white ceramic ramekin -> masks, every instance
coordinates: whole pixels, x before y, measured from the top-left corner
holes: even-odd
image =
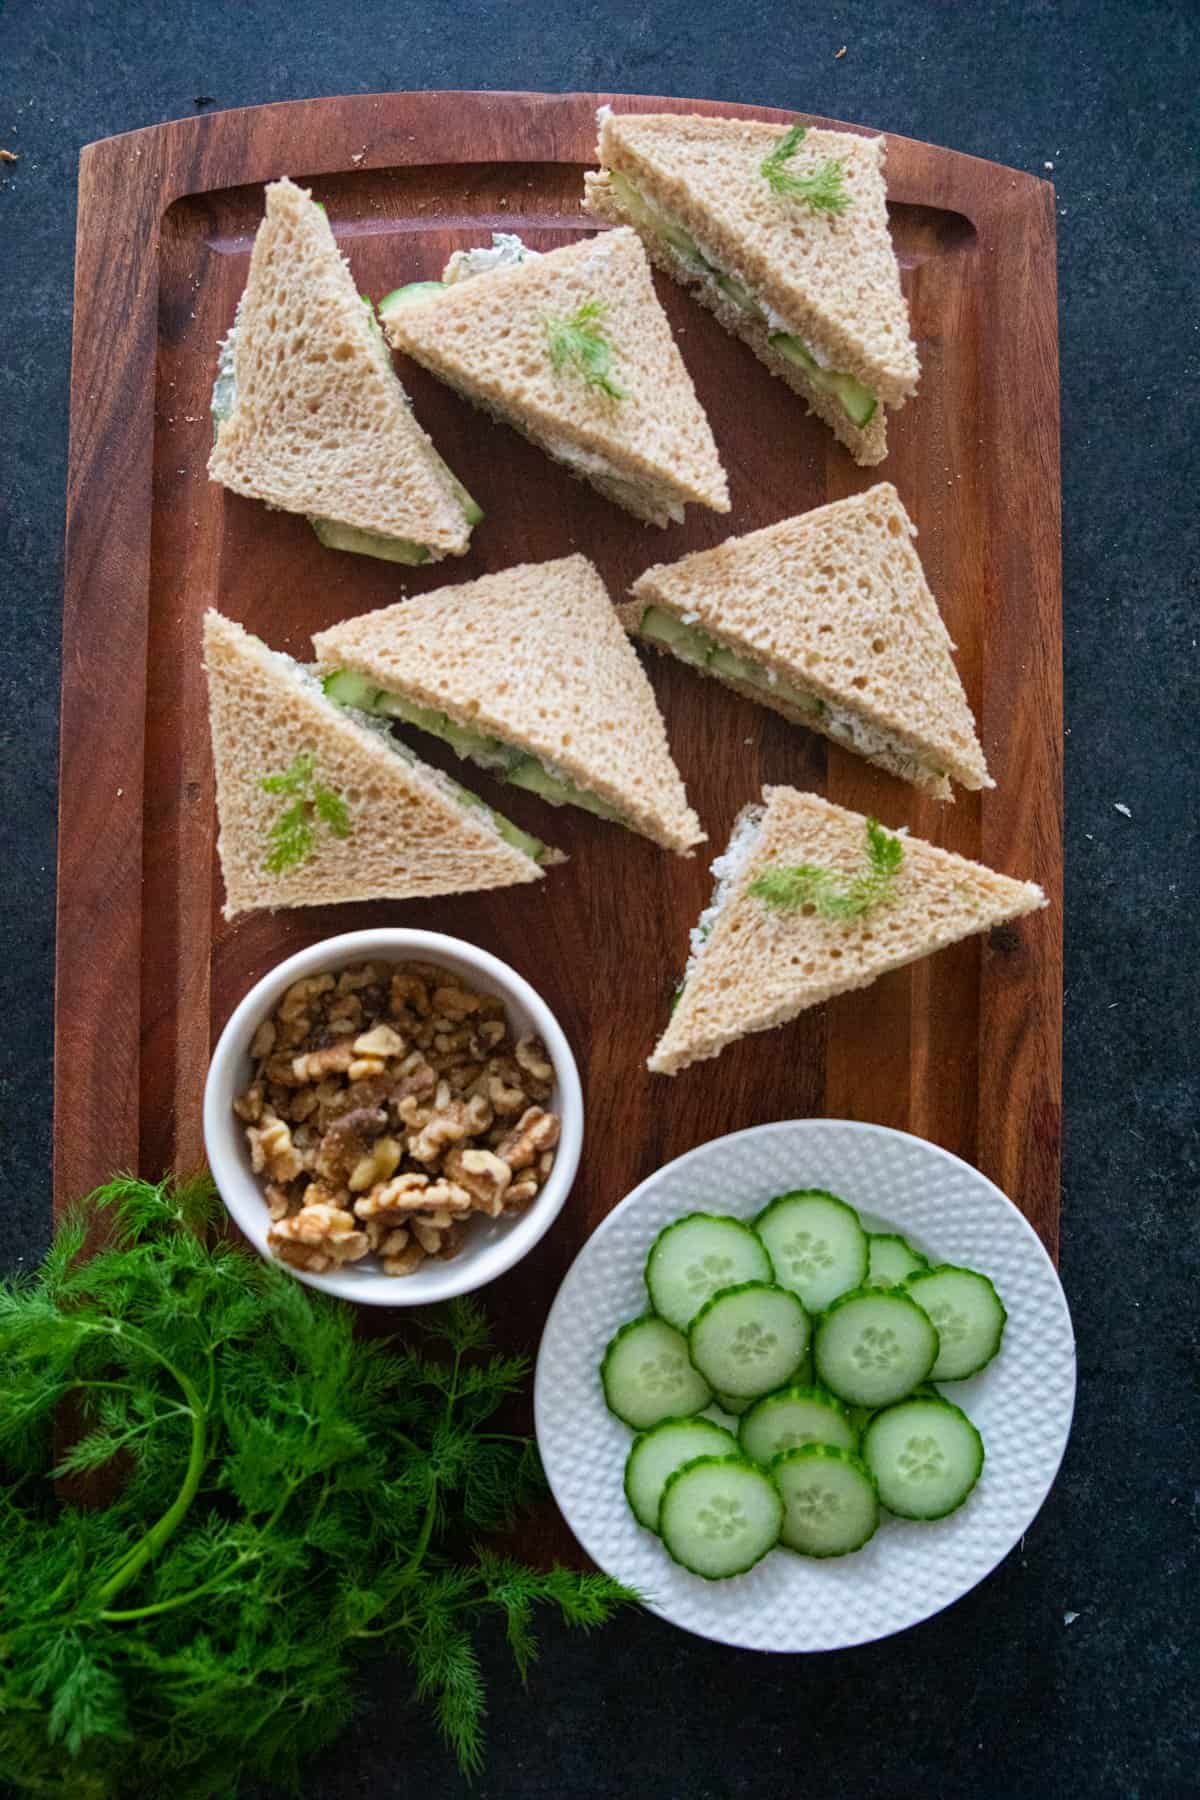
[[[540,1240],[562,1208],[576,1175],[583,1138],[583,1106],[580,1080],[572,1052],[554,1014],[528,982],[498,958],[461,940],[429,931],[381,927],[325,939],[285,960],[255,985],[231,1015],[212,1056],[204,1097],[204,1136],[210,1168],[227,1209],[243,1234],[266,1259],[272,1257],[267,1242],[270,1220],[258,1177],[252,1173],[244,1125],[233,1112],[233,1100],[252,1080],[250,1045],[261,1022],[271,1015],[286,989],[299,978],[370,960],[398,963],[413,960],[436,964],[502,998],[515,1035],[536,1034],[544,1043],[555,1072],[555,1086],[547,1107],[561,1118],[561,1136],[550,1176],[524,1213],[492,1220],[473,1214],[463,1249],[451,1260],[430,1259],[409,1277],[389,1277],[381,1272],[373,1256],[325,1274],[312,1274],[281,1264],[305,1284],[360,1304],[398,1306],[431,1304],[478,1288],[510,1269]]]

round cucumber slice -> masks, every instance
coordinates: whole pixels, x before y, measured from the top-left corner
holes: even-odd
[[[818,1324],[814,1339],[814,1360],[818,1380],[849,1406],[881,1407],[903,1399],[929,1377],[938,1353],[938,1334],[928,1317],[906,1291],[861,1289],[837,1299]]]
[[[735,1455],[700,1457],[669,1476],[663,1493],[659,1517],[660,1536],[671,1557],[691,1572],[710,1580],[723,1579],[748,1571],[778,1542],[784,1514],[781,1496],[768,1475],[744,1458]]]
[[[720,1290],[750,1280],[772,1282],[773,1271],[769,1255],[754,1231],[739,1219],[699,1212],[681,1218],[660,1231],[651,1248],[645,1268],[645,1279],[652,1307],[659,1315],[683,1331],[704,1305]]]
[[[686,1463],[701,1456],[737,1454],[738,1445],[734,1433],[703,1418],[666,1420],[635,1439],[626,1462],[624,1484],[627,1500],[638,1522],[650,1530],[657,1532],[662,1493],[669,1477]]]
[[[848,1450],[828,1445],[810,1444],[788,1450],[773,1460],[769,1471],[784,1500],[784,1521],[779,1541],[791,1550],[817,1559],[849,1554],[861,1548],[874,1534],[879,1524],[879,1498],[874,1477],[859,1457]]]
[[[688,1330],[688,1349],[694,1366],[716,1391],[736,1397],[755,1397],[765,1394],[793,1379],[807,1349],[810,1331],[809,1317],[799,1299],[786,1289],[767,1282],[750,1281],[720,1291],[699,1311]]]
[[[944,1399],[912,1399],[880,1411],[869,1425],[863,1439],[862,1456],[875,1479],[883,1505],[896,1516],[928,1522],[945,1516],[961,1507],[976,1484],[984,1466],[984,1444],[977,1429],[962,1410]]]
[[[979,1371],[991,1361],[1001,1346],[1007,1314],[990,1278],[971,1270],[951,1265],[941,1265],[910,1276],[905,1283],[905,1290],[932,1320],[939,1337],[939,1354],[929,1377],[934,1381],[963,1379]]]
[[[842,1294],[863,1284],[868,1271],[868,1240],[853,1207],[824,1190],[811,1189],[784,1194],[771,1201],[755,1221],[755,1230],[763,1241],[774,1265],[776,1280],[796,1293],[810,1312],[822,1311]]]
[[[911,1275],[929,1267],[927,1259],[914,1249],[901,1235],[893,1233],[868,1234],[868,1272],[862,1285],[870,1288],[900,1286]]]
[[[784,1452],[809,1444],[822,1444],[854,1452],[858,1446],[858,1434],[851,1423],[846,1410],[836,1398],[816,1387],[792,1385],[761,1398],[740,1418],[738,1436],[742,1451],[764,1468]]]
[[[636,1430],[645,1431],[668,1418],[687,1416],[699,1412],[712,1401],[711,1389],[689,1360],[687,1343],[683,1336],[657,1317],[647,1316],[630,1321],[620,1328],[606,1348],[600,1371],[607,1406],[619,1419]]]

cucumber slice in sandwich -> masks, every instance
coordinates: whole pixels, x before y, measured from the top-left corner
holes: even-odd
[[[371,556],[378,559],[417,567],[430,560],[430,552],[427,546],[405,539],[391,538],[330,519],[310,517],[310,523],[320,543],[329,549]]]
[[[404,285],[388,293],[379,303],[378,310],[379,318],[385,323],[399,311],[410,306],[427,304],[443,296],[448,291],[442,281],[419,281]]]
[[[820,364],[802,340],[792,334],[772,331],[767,338],[771,347],[801,368],[812,385],[835,396],[853,424],[860,430],[869,424],[877,409],[877,396],[850,374],[827,368]]]
[[[818,717],[826,711],[825,702],[810,690],[799,688],[755,660],[724,645],[702,630],[661,607],[650,604],[642,612],[637,628],[640,635],[667,648],[679,659],[728,681],[761,690],[778,703]]]
[[[572,805],[617,823],[623,822],[617,810],[563,776],[552,774],[535,758],[494,737],[460,725],[441,712],[423,707],[378,687],[364,677],[340,669],[323,678],[328,697],[364,711],[412,725],[441,739],[463,759],[474,761],[501,780],[533,792],[554,805]]]

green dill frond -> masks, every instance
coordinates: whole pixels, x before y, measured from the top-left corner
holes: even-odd
[[[221,1214],[220,1198],[211,1176],[203,1172],[186,1179],[167,1177],[156,1183],[130,1175],[119,1175],[93,1192],[84,1204],[85,1209],[112,1210],[114,1240],[123,1245],[141,1243],[159,1233],[180,1230],[202,1232],[214,1225]]]
[[[334,836],[344,839],[350,835],[351,826],[349,810],[346,803],[338,793],[318,783],[313,787],[313,803],[318,817],[329,829]]]
[[[315,768],[315,755],[310,752],[302,752],[297,754],[287,769],[280,773],[263,777],[260,783],[263,791],[272,794],[305,794],[311,783]]]
[[[902,837],[888,833],[875,819],[866,820],[866,867],[847,883],[832,870],[817,865],[769,866],[749,885],[749,892],[777,910],[790,911],[811,907],[818,916],[831,920],[859,919],[889,900],[905,854]]]
[[[268,793],[294,797],[273,822],[268,833],[269,850],[262,866],[267,873],[278,875],[304,863],[312,853],[316,843],[316,824],[321,823],[335,838],[344,839],[350,836],[352,827],[349,809],[343,797],[317,780],[315,754],[303,751],[297,755],[285,771],[261,778],[260,787]]]
[[[805,127],[794,125],[787,131],[760,165],[760,173],[777,196],[801,199],[814,210],[840,215],[850,206],[851,198],[844,187],[845,165],[843,158],[828,158],[805,174],[798,174],[788,166],[806,135]]]
[[[627,398],[627,391],[619,387],[611,375],[613,348],[603,329],[603,322],[608,310],[607,302],[591,300],[582,304],[569,316],[546,316],[545,325],[548,352],[552,366],[557,373],[569,368],[586,383],[617,401]]]
[[[92,1197],[112,1221],[106,1243],[86,1260],[81,1219],[60,1226],[51,1256],[36,1275],[0,1284],[0,1523],[6,1568],[0,1586],[0,1765],[21,1790],[59,1792],[65,1767],[78,1800],[110,1800],[116,1792],[171,1793],[178,1800],[300,1781],[349,1720],[362,1658],[382,1652],[400,1656],[465,1773],[481,1769],[486,1698],[474,1637],[488,1616],[500,1615],[523,1678],[535,1660],[534,1611],[553,1604],[568,1622],[590,1627],[630,1597],[603,1577],[536,1571],[472,1545],[476,1535],[506,1524],[542,1480],[533,1439],[487,1430],[490,1413],[528,1381],[528,1359],[492,1353],[487,1319],[472,1300],[427,1318],[431,1354],[354,1338],[354,1314],[229,1243],[203,1235],[215,1202],[210,1181],[152,1183],[121,1175]],[[63,1476],[90,1483],[91,1505],[69,1506],[52,1483]]]
[[[269,837],[270,849],[263,865],[265,872],[276,875],[304,863],[312,853],[315,837],[309,818],[309,809],[305,800],[300,799],[284,810],[270,828]]]

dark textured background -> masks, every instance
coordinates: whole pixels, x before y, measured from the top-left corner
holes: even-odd
[[[528,1697],[492,1645],[491,1755],[483,1799],[656,1794],[698,1800],[813,1792],[876,1797],[994,1795],[1156,1798],[1196,1791],[1196,1732],[1185,1689],[1185,1647],[1195,1588],[1193,1499],[1194,1245],[1200,1110],[1196,1071],[1197,861],[1197,504],[1185,457],[1196,414],[1197,295],[1186,286],[1195,241],[1197,4],[882,0],[818,9],[760,0],[565,6],[545,0],[389,0],[90,4],[0,3],[0,139],[21,161],[0,166],[2,468],[0,472],[0,982],[0,1264],[14,1268],[39,1256],[49,1227],[52,935],[56,729],[76,160],[83,142],[191,113],[200,95],[221,108],[329,93],[429,87],[525,87],[675,93],[790,106],[934,141],[1052,177],[1058,191],[1062,344],[1068,875],[1063,1274],[1079,1335],[1081,1393],[1075,1431],[1058,1486],[1023,1544],[987,1582],[947,1613],[887,1644],[800,1661],[730,1653],[635,1617],[589,1641],[551,1629]],[[403,1674],[382,1670],[354,1734],[310,1786],[324,1795],[460,1793],[425,1721],[398,1706]]]

